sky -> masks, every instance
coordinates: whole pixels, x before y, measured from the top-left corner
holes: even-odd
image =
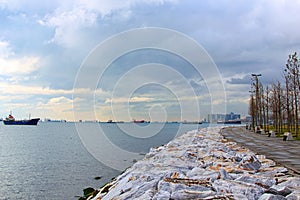
[[[133,119],[144,119],[154,121],[166,121],[201,120],[211,113],[224,112],[221,93],[224,92],[226,98],[225,112],[248,114],[249,93],[252,73],[262,73],[261,81],[266,85],[282,79],[282,72],[289,54],[299,50],[300,44],[299,13],[300,1],[270,0],[246,0],[242,1],[224,0],[213,1],[181,0],[58,0],[47,1],[27,0],[0,0],[0,117],[6,117],[11,110],[16,118],[26,118],[30,113],[32,117],[73,120],[97,120],[106,121],[110,119],[118,121],[129,121]],[[165,49],[153,48],[133,49],[120,55],[105,66],[105,70],[101,75],[101,62],[124,47],[112,44],[119,44],[136,45],[141,39],[154,40],[153,47],[158,47],[165,43],[160,34],[154,35],[149,38],[138,30],[150,30],[151,26],[174,34],[174,38],[170,37],[170,48],[186,49],[181,53],[192,59],[201,57],[196,52],[184,47],[185,40],[174,39],[177,34],[197,43],[210,64],[203,64],[199,72],[192,62],[181,55]],[[129,31],[131,39],[127,40],[125,36]],[[110,49],[106,49],[105,44],[111,44]],[[135,32],[139,32],[138,36],[132,37]],[[88,68],[91,64],[95,68]]]

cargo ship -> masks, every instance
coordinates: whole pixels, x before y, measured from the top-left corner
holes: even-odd
[[[37,124],[40,119],[40,118],[27,119],[23,120],[17,120],[10,114],[4,121],[3,119],[3,123],[6,125],[37,125]]]

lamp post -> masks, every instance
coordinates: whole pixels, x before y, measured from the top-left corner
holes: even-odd
[[[255,113],[254,106],[254,95],[253,95],[255,91],[252,90],[252,86],[251,85],[251,90],[249,91],[250,93],[251,98],[250,101],[250,107],[251,121],[251,127],[253,131],[255,126],[254,119],[254,114],[255,116],[254,111]]]
[[[255,112],[258,112],[254,115],[256,116],[255,119],[256,117],[255,122],[255,126],[259,125],[258,124],[258,122],[261,116],[258,115],[260,115],[259,110],[259,92],[258,77],[263,76],[260,74],[251,74],[255,81],[254,86],[255,84]],[[259,126],[261,125],[260,123]]]

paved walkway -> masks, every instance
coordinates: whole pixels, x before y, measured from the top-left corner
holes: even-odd
[[[221,130],[221,134],[228,140],[232,140],[242,145],[259,154],[267,155],[267,158],[271,159],[278,163],[279,163],[287,168],[291,169],[295,173],[299,175],[300,173],[300,141],[283,141],[282,138],[273,138],[266,135],[255,133],[245,129],[245,127],[229,127]]]

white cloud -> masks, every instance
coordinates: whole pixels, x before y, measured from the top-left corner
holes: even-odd
[[[57,6],[60,1],[56,0],[47,1],[33,0],[21,1],[23,0],[0,0],[0,8],[10,10],[8,11],[17,12],[26,10],[28,13],[31,12],[36,13],[42,11],[48,10],[56,6]]]
[[[0,58],[0,75],[26,75],[30,74],[38,69],[39,69],[39,58],[37,57],[21,57],[23,58],[6,59]]]
[[[178,1],[176,0],[125,0],[127,1],[121,0],[103,0],[100,2],[95,1],[91,0],[78,0],[78,4],[83,6],[90,10],[95,10],[103,16],[105,16],[116,10],[129,10],[131,7],[136,5],[137,4],[150,4],[161,5],[168,2],[174,3]]]
[[[154,98],[138,96],[130,98],[129,102],[150,102],[156,100]]]
[[[80,31],[84,28],[93,26],[95,23],[97,18],[97,14],[93,11],[86,10],[86,9],[81,7],[77,7],[72,10],[68,11],[57,9],[54,14],[48,15],[42,20],[38,20],[40,24],[55,28],[55,32],[53,37],[50,42],[55,42],[66,47],[70,48],[78,45],[78,41],[80,41]]]
[[[30,74],[38,69],[39,69],[40,65],[39,61],[39,57],[34,56],[30,56],[16,57],[14,52],[13,51],[9,42],[4,41],[0,41],[0,75],[11,76],[22,75],[26,75]]]
[[[59,96],[59,97],[50,98],[48,102],[44,103],[40,102],[38,103],[36,109],[39,115],[39,116],[54,119],[64,119],[73,120],[73,100],[69,98],[63,96]]]
[[[85,96],[89,95],[90,96],[97,95],[97,97],[99,97],[107,95],[107,92],[104,91],[100,89],[94,90],[93,90],[86,88],[77,88],[76,90],[70,89],[71,90],[57,89],[52,89],[48,87],[36,86],[37,85],[29,86],[17,84],[14,84],[2,82],[0,82],[1,84],[0,90],[1,94],[5,94],[5,95],[9,94],[12,95],[16,94],[27,95],[73,95],[73,94]]]
[[[46,15],[43,19],[38,21],[40,25],[44,25],[55,28],[54,36],[50,42],[54,42],[68,48],[81,45],[85,42],[79,42],[84,39],[84,30],[85,28],[97,26],[97,20],[99,19],[110,18],[112,13],[116,10],[115,14],[121,19],[128,19],[131,15],[131,7],[137,4],[156,4],[158,5],[163,4],[166,2],[178,2],[175,0],[129,0],[125,1],[119,0],[104,0],[100,2],[91,0],[79,0],[73,1],[71,5],[68,1],[62,2],[60,7],[59,7],[52,13]]]
[[[6,58],[13,55],[13,53],[10,46],[9,42],[5,41],[0,41],[0,58]]]
[[[145,102],[143,103],[151,102],[159,100],[154,98],[149,97],[137,96],[128,98],[124,97],[114,97],[113,99],[111,98],[106,98],[105,103],[108,104],[115,103],[113,104],[118,103],[122,103],[120,104],[127,103],[140,103]]]
[[[67,98],[63,96],[60,97],[58,97],[52,98],[47,102],[53,105],[54,104],[55,105],[56,104],[69,103],[67,104],[72,103],[72,100]]]

